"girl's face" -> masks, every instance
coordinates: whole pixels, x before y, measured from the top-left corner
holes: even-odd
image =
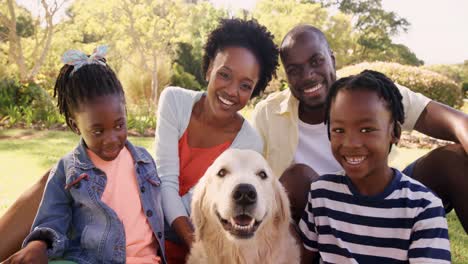
[[[259,79],[260,71],[260,66],[256,58],[252,52],[245,48],[232,46],[234,47],[227,47],[217,53],[213,61],[211,61],[206,77],[208,81],[207,98],[210,108],[216,116],[223,118],[232,117],[247,104]]]
[[[93,100],[80,104],[78,111],[75,112],[71,123],[76,133],[82,136],[88,148],[102,159],[108,161],[114,160],[125,145],[127,135],[126,118],[125,103],[120,95],[107,95],[98,97]]]
[[[384,177],[389,176],[391,172],[388,166],[388,156],[391,143],[395,143],[397,139],[394,135],[393,128],[393,121],[391,117],[391,113],[386,106],[386,101],[380,98],[376,92],[362,89],[364,90],[340,90],[332,103],[330,111],[330,128],[332,152],[335,158],[342,166],[355,185],[359,185],[359,182],[373,183],[377,186],[386,180]]]

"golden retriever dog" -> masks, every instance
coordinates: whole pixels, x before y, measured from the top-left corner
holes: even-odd
[[[290,220],[289,202],[285,191],[281,184],[273,174],[271,169],[263,157],[255,151],[234,149],[229,149],[219,156],[206,172],[195,188],[191,204],[192,212],[191,216],[195,229],[195,239],[186,263],[193,264],[201,263],[205,264],[254,263],[300,263],[300,250],[298,245],[289,230]]]

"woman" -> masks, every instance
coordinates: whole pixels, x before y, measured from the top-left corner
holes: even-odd
[[[225,150],[231,148],[252,149],[262,154],[263,144],[259,135],[238,112],[245,106],[250,99],[262,92],[275,73],[278,63],[278,49],[274,43],[272,34],[254,20],[225,19],[209,36],[204,50],[203,65],[203,73],[208,83],[206,92],[196,92],[176,87],[166,88],[161,95],[158,111],[158,124],[156,130],[156,162],[162,183],[163,209],[166,221],[166,250],[169,264],[184,263],[193,239],[193,228],[189,220],[191,190],[214,160]]]

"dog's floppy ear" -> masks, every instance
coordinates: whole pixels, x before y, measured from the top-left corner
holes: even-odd
[[[200,240],[203,233],[204,226],[206,222],[206,216],[207,212],[204,212],[204,207],[206,207],[205,202],[206,187],[206,183],[205,176],[203,176],[196,185],[192,199],[191,206],[191,219],[195,227],[196,235]]]
[[[281,225],[279,224],[285,224],[289,225],[290,221],[290,207],[289,200],[288,198],[285,190],[281,183],[277,180],[274,181],[275,195],[275,201],[277,209],[277,210],[274,215],[275,219],[274,218],[275,224]]]

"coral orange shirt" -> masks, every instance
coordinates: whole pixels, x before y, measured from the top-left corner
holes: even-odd
[[[199,180],[204,174],[208,168],[220,154],[221,154],[233,143],[230,141],[208,148],[196,148],[188,146],[187,129],[179,140],[179,164],[180,168],[179,173],[179,195],[182,196],[188,192]]]
[[[101,200],[114,210],[119,218],[122,222],[125,230],[126,244],[126,263],[160,263],[160,259],[157,255],[157,243],[149,223],[144,213],[140,199],[138,186],[133,158],[127,148],[123,148],[115,160],[109,161],[104,161],[91,151],[87,150],[89,156],[94,165],[105,173],[107,178],[107,182]]]

